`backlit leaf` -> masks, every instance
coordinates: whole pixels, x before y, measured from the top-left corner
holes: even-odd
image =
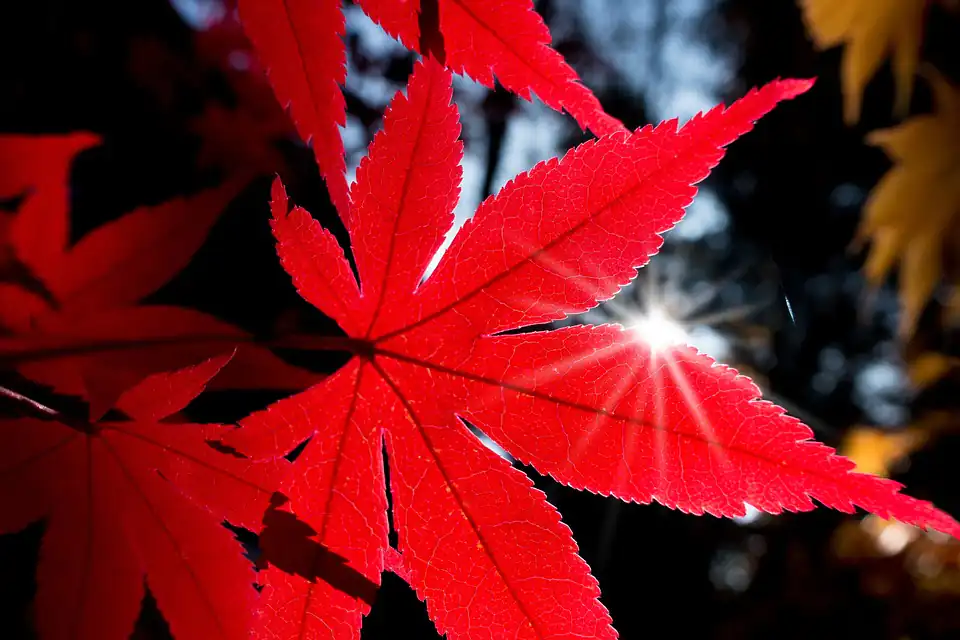
[[[254,574],[232,534],[220,524],[224,517],[237,525],[258,528],[264,501],[274,492],[283,465],[271,462],[258,464],[216,451],[205,442],[223,430],[216,425],[162,424],[155,422],[189,402],[230,358],[226,356],[146,382],[144,388],[129,391],[122,406],[136,421],[76,422],[54,413],[44,417],[0,421],[0,430],[6,442],[0,455],[0,479],[9,490],[0,493],[0,531],[12,532],[43,516],[47,519],[37,576],[36,616],[41,639],[92,638],[118,640],[129,638],[138,615],[145,585],[152,594],[176,638],[246,638]]]
[[[284,519],[303,518],[297,529],[315,546],[311,562],[266,570],[257,636],[358,638],[361,616],[370,610],[365,589],[318,576],[330,553],[343,561],[339,568],[376,586],[387,557],[381,438],[385,443],[402,566],[441,633],[450,638],[533,638],[616,637],[595,583],[558,515],[531,483],[469,433],[464,421],[476,426],[512,455],[567,484],[637,502],[655,501],[687,512],[742,516],[746,503],[772,513],[811,510],[815,501],[849,513],[858,507],[957,535],[960,525],[930,504],[899,494],[900,484],[853,471],[853,463],[813,439],[810,429],[760,397],[754,383],[685,346],[654,350],[637,333],[615,326],[497,335],[586,310],[615,294],[661,246],[660,234],[674,225],[726,147],[779,102],[809,89],[810,81],[777,80],[725,108],[718,107],[678,128],[676,121],[596,139],[520,175],[478,208],[425,282],[420,277],[453,217],[461,152],[448,72],[430,58],[417,64],[405,94],[396,95],[354,185],[349,229],[359,284],[334,238],[298,207],[291,211],[280,183],[273,186],[273,222],[280,258],[302,296],[336,319],[352,340],[355,357],[328,380],[245,418],[225,443],[254,457],[276,459],[308,440],[284,489],[292,504]]]

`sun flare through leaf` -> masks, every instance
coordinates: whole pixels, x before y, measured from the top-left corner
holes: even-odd
[[[807,91],[810,80],[778,80],[678,126],[677,121],[599,137],[517,176],[462,226],[428,278],[422,277],[451,225],[459,190],[463,150],[449,71],[429,58],[416,64],[406,92],[396,94],[353,184],[348,228],[358,279],[333,236],[300,207],[291,208],[279,179],[273,187],[273,228],[282,262],[303,297],[335,320],[359,346],[350,362],[322,383],[245,418],[226,444],[253,457],[276,457],[310,438],[284,491],[325,550],[337,554],[368,581],[378,585],[388,544],[382,444],[386,445],[393,519],[407,576],[439,630],[452,639],[486,637],[493,628],[524,638],[616,638],[596,583],[556,510],[520,471],[480,442],[480,432],[515,459],[570,486],[641,503],[654,501],[689,513],[744,517],[747,503],[767,513],[811,510],[818,502],[849,513],[858,507],[958,534],[960,525],[931,505],[900,494],[898,484],[852,472],[853,464],[814,440],[810,429],[767,401],[748,378],[683,344],[688,337],[662,306],[652,305],[639,318],[626,314],[619,325],[577,325],[549,331],[511,332],[585,312],[617,294],[662,246],[662,234],[674,226],[725,148],[780,102]],[[271,566],[260,574],[263,589],[258,634],[305,638],[320,629],[336,629],[336,637],[356,638],[370,604],[321,581],[309,581]]]

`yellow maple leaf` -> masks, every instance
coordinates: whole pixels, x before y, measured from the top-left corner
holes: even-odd
[[[839,449],[840,453],[856,463],[856,471],[887,477],[892,467],[898,461],[907,457],[925,443],[928,436],[924,431],[916,428],[894,431],[859,426],[850,430],[844,438]]]
[[[844,119],[849,125],[859,121],[864,88],[886,58],[890,57],[897,89],[895,112],[903,116],[908,110],[915,75],[918,64],[925,12],[929,0],[800,0],[806,26],[818,49],[826,49],[845,44],[841,75],[844,98]]]
[[[858,235],[859,240],[869,240],[872,244],[865,268],[865,275],[872,285],[879,286],[896,263],[900,265],[899,283],[902,308],[900,330],[902,336],[909,337],[915,329],[918,318],[935,289],[943,271],[944,244],[960,231],[960,124],[960,90],[952,86],[939,74],[931,70],[926,73],[932,86],[935,100],[935,113],[912,117],[899,126],[870,133],[868,143],[881,147],[894,163],[869,195]]]
[[[960,364],[960,358],[932,351],[928,351],[920,354],[909,362],[908,375],[915,388],[923,389],[942,379]]]

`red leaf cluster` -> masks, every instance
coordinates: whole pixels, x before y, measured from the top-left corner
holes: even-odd
[[[0,502],[0,531],[14,531],[41,517],[47,521],[38,570],[36,603],[38,631],[43,638],[128,638],[139,614],[146,584],[177,638],[242,638],[247,634],[254,573],[230,531],[220,524],[225,518],[238,525],[256,528],[281,470],[276,463],[259,464],[220,453],[205,442],[216,439],[225,428],[218,425],[162,424],[158,421],[180,410],[189,403],[230,359],[229,353],[192,367],[151,377],[124,393],[116,404],[130,420],[74,421],[37,404],[31,417],[0,421],[0,434],[5,444],[0,453],[0,478],[6,488]]]
[[[428,51],[444,59],[448,69],[468,75],[485,86],[493,87],[495,75],[503,86],[529,100],[533,91],[549,107],[570,112],[581,126],[599,134],[624,130],[623,125],[605,113],[595,96],[582,84],[574,71],[550,45],[550,33],[529,0],[423,0],[364,0],[358,4],[375,22],[414,51]],[[350,199],[345,177],[344,149],[338,128],[346,125],[345,103],[340,88],[346,80],[346,55],[342,37],[346,29],[340,0],[238,0],[238,7],[244,27],[256,48],[280,103],[289,108],[300,137],[311,145],[335,206],[344,219],[351,214]]]
[[[70,219],[67,177],[74,154],[99,142],[92,134],[80,133],[63,136],[0,136],[0,162],[11,167],[0,184],[0,197],[22,196],[22,200],[9,225],[7,251],[10,255],[0,286],[0,344],[6,354],[47,349],[53,357],[31,360],[16,367],[20,374],[64,394],[80,396],[90,402],[92,419],[100,418],[121,393],[150,374],[195,363],[250,338],[243,330],[194,309],[137,303],[158,289],[184,268],[243,183],[235,180],[186,198],[180,198],[152,207],[142,207],[90,232],[72,246],[68,244]],[[220,387],[298,389],[315,381],[318,377],[288,365],[264,348],[245,343],[217,382]],[[112,341],[134,348],[85,354],[85,345]]]
[[[114,639],[129,636],[147,586],[177,638],[358,638],[384,569],[396,572],[416,590],[441,634],[456,638],[617,638],[598,586],[555,508],[524,474],[483,444],[469,429],[478,429],[517,459],[571,486],[638,503],[655,502],[690,513],[737,516],[749,505],[771,513],[812,510],[816,502],[849,513],[857,508],[960,537],[960,524],[928,503],[901,494],[896,482],[854,472],[852,463],[813,439],[811,430],[766,400],[749,379],[686,346],[663,347],[615,324],[532,331],[533,327],[587,310],[617,294],[658,249],[726,148],[779,103],[807,91],[810,80],[777,80],[680,125],[674,120],[629,132],[609,116],[549,43],[550,35],[528,0],[360,0],[363,10],[409,47],[423,53],[405,91],[395,96],[350,188],[343,173],[344,15],[333,0],[239,0],[240,14],[281,104],[288,105],[298,134],[311,145],[347,232],[357,275],[337,240],[302,208],[292,206],[278,177],[271,192],[272,227],[280,260],[301,296],[340,325],[349,337],[328,342],[354,353],[348,363],[324,381],[283,362],[240,330],[195,310],[141,304],[187,264],[239,187],[234,183],[128,214],[69,244],[68,172],[74,155],[98,142],[92,135],[0,138],[0,198],[22,197],[17,212],[0,227],[0,360],[22,376],[89,403],[90,417],[71,417],[1,386],[0,393],[21,415],[0,421],[1,532],[14,531],[42,517],[48,520],[38,572],[37,622],[41,637]],[[453,71],[542,100],[600,136],[517,177],[477,209],[428,276],[428,266],[452,227],[461,179],[460,123],[452,92]],[[241,420],[239,427],[186,424],[176,415],[210,383],[236,388],[307,388]],[[222,520],[260,532],[257,575]],[[389,546],[390,517],[399,537],[398,550]],[[283,459],[306,442],[293,465]]]

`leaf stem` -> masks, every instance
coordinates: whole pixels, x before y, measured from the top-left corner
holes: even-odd
[[[71,418],[60,412],[4,386],[0,386],[0,397],[7,398],[17,405],[28,416],[46,421],[55,420],[64,425],[86,434],[93,434],[99,431],[99,427],[90,421]]]
[[[30,413],[41,413],[48,417],[57,417],[60,413],[34,400],[5,387],[0,386],[0,396],[4,396],[9,399],[17,403],[29,407]]]
[[[347,337],[295,334],[269,339],[258,339],[252,336],[231,334],[193,334],[188,335],[78,342],[67,337],[59,343],[50,339],[38,340],[32,344],[20,338],[0,338],[0,368],[8,368],[25,363],[75,356],[96,354],[106,352],[188,345],[221,343],[225,345],[256,344],[260,346],[310,351],[331,351],[348,352],[365,356],[373,350],[368,341]]]

